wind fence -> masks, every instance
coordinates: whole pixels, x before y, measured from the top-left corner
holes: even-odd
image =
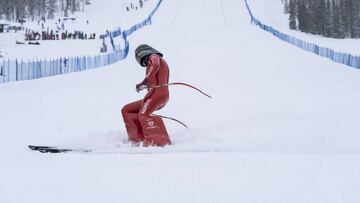
[[[125,45],[122,49],[119,44],[112,52],[93,56],[84,56],[62,57],[54,59],[32,60],[26,60],[17,59],[13,60],[9,59],[4,59],[0,60],[0,83],[16,81],[28,80],[52,76],[56,75],[89,70],[106,66],[117,62],[126,58],[129,52],[130,43],[126,38],[134,32],[151,23],[151,19],[160,6],[163,0],[159,0],[156,6],[148,16],[141,22],[132,26],[128,29],[121,32],[121,28],[116,28],[115,30],[107,32],[108,33],[100,36],[104,38],[109,36],[114,37],[120,36],[124,39]]]
[[[254,16],[248,4],[248,0],[245,0],[246,7],[251,18],[251,22],[256,25],[260,27],[262,29],[273,34],[273,35],[279,39],[289,43],[306,51],[311,52],[315,54],[320,56],[325,57],[335,62],[339,63],[355,68],[360,69],[360,56],[358,56],[346,53],[338,52],[330,48],[320,46],[316,44],[307,42],[298,38],[289,35],[281,32],[275,29],[274,28],[263,23],[255,17]]]

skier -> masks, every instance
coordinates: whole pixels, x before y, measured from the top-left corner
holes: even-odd
[[[161,146],[170,145],[171,143],[170,139],[163,121],[161,117],[152,115],[153,112],[162,108],[165,106],[169,99],[169,91],[167,86],[159,88],[153,88],[156,86],[169,83],[169,69],[166,61],[162,58],[163,54],[146,44],[142,44],[135,49],[135,57],[137,61],[142,67],[146,67],[146,77],[142,82],[136,85],[136,91],[138,92],[146,88],[148,91],[143,99],[126,105],[122,109],[122,114],[127,131],[129,141],[136,144],[143,142],[143,146]]]

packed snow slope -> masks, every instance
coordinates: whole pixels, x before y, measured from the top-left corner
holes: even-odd
[[[212,100],[184,87],[171,87],[171,97],[167,106],[157,113],[175,117],[189,125],[192,130],[187,130],[175,123],[166,121],[173,145],[165,148],[129,149],[122,142],[127,139],[120,111],[125,104],[142,98],[146,92],[135,93],[135,84],[142,81],[145,74],[143,69],[137,64],[132,54],[125,60],[106,68],[36,80],[4,84],[0,86],[1,125],[0,172],[0,202],[212,202],[359,202],[360,174],[360,79],[360,71],[343,66],[291,46],[252,26],[243,1],[237,0],[172,0],[163,2],[151,25],[133,34],[129,39],[132,53],[137,45],[147,43],[162,51],[171,69],[171,81],[189,82],[214,96]],[[44,144],[105,149],[103,153],[87,154],[72,153],[64,154],[42,154],[30,151],[25,147],[29,144]]]

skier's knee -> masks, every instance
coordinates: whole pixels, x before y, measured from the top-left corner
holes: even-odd
[[[122,116],[124,116],[128,113],[127,106],[126,104],[121,110]]]

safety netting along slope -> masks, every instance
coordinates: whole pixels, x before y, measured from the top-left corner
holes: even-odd
[[[146,18],[142,21],[121,32],[117,29],[101,36],[102,38],[110,37],[111,39],[119,36],[123,38],[124,42],[124,48],[121,48],[120,45],[113,46],[112,52],[90,56],[84,56],[62,57],[55,59],[31,60],[27,61],[20,59],[13,60],[7,59],[0,60],[0,83],[35,79],[69,73],[89,70],[106,66],[120,61],[127,57],[129,50],[129,45],[128,36],[147,25],[151,25],[151,20],[163,1],[159,0],[155,7]]]
[[[330,48],[320,46],[314,43],[310,43],[300,39],[281,32],[274,28],[263,23],[254,16],[249,5],[247,0],[244,0],[249,14],[251,18],[251,22],[259,27],[263,30],[272,34],[279,39],[286,42],[304,50],[329,59],[337,63],[343,64],[347,66],[355,68],[360,69],[360,56],[358,56],[347,53],[338,52]]]

